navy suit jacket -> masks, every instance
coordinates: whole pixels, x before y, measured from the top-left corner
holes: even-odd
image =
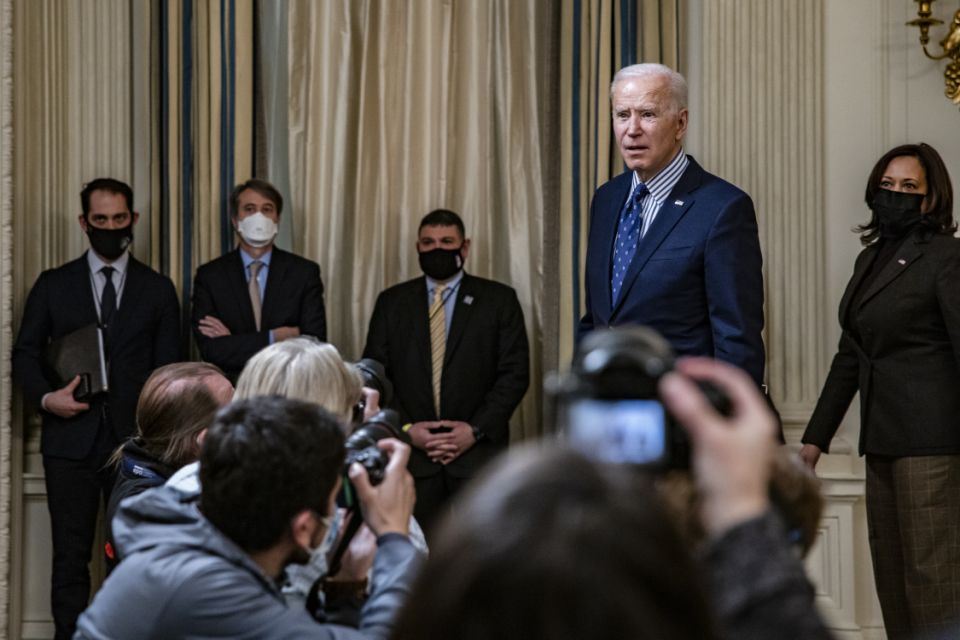
[[[610,270],[619,214],[630,192],[632,173],[627,172],[603,184],[593,195],[585,277],[586,311],[579,325],[578,339],[594,328],[631,324],[646,325],[658,331],[670,342],[678,355],[711,356],[742,368],[760,385],[764,375],[762,262],[756,217],[750,196],[731,184],[707,172],[690,156],[690,163],[643,237],[625,277],[619,302],[611,303]]]
[[[122,293],[110,336],[109,401],[112,425],[118,440],[122,441],[135,430],[135,410],[141,388],[155,368],[178,360],[180,339],[179,304],[172,281],[135,260],[131,255]],[[28,295],[19,334],[12,355],[14,377],[31,403],[39,405],[43,395],[58,388],[43,364],[43,353],[49,342],[98,320],[87,259],[85,255],[78,259],[41,274]],[[42,454],[69,459],[81,459],[87,456],[93,447],[99,425],[103,397],[92,400],[90,409],[68,419],[43,411]]]
[[[314,262],[274,247],[272,252],[263,301],[261,307],[261,330],[257,331],[245,272],[238,248],[199,267],[194,280],[192,321],[195,339],[203,359],[220,367],[234,382],[250,357],[269,344],[269,330],[284,326],[298,326],[302,335],[311,335],[321,340],[326,340],[326,328],[323,289],[319,266]],[[198,328],[199,320],[208,315],[216,317],[231,331],[231,335],[214,338],[203,337]]]
[[[514,290],[506,285],[464,273],[447,339],[441,382],[441,416],[437,415],[433,404],[432,373],[426,278],[420,277],[388,288],[379,295],[370,322],[364,356],[381,362],[394,386],[393,408],[398,411],[404,423],[442,419],[464,421],[480,429],[484,437],[446,467],[455,477],[472,477],[483,464],[505,448],[509,440],[509,420],[529,386],[529,353],[523,313]],[[440,473],[442,465],[430,461],[423,451],[413,448],[409,468],[416,478]]]

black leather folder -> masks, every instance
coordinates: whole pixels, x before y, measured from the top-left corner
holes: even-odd
[[[74,391],[74,398],[79,402],[87,402],[96,394],[108,391],[108,380],[102,332],[96,323],[92,323],[73,332],[60,337],[49,344],[45,352],[45,361],[56,381],[56,387],[60,388],[68,383],[77,375],[81,375],[81,381]]]

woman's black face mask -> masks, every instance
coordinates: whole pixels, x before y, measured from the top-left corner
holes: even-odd
[[[881,237],[899,237],[903,235],[916,224],[920,222],[921,216],[921,207],[925,194],[917,194],[894,191],[886,189],[879,189],[874,196],[871,208],[877,217]]]

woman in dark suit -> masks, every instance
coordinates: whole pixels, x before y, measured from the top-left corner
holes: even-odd
[[[874,167],[867,182],[866,203],[873,212],[869,223],[857,228],[864,246],[840,304],[841,340],[818,402],[802,439],[801,457],[812,468],[829,445],[856,392],[860,391],[861,417],[859,453],[866,456],[866,501],[870,544],[877,590],[889,639],[947,630],[948,621],[960,617],[960,240],[955,238],[950,177],[939,154],[927,144],[899,146],[887,152]]]

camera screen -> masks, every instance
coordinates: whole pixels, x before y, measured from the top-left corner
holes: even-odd
[[[648,399],[632,399],[604,400],[591,399],[575,401],[569,408],[567,419],[567,432],[569,441],[579,450],[597,459],[613,463],[651,464],[661,462],[666,454],[665,412],[660,402]]]

